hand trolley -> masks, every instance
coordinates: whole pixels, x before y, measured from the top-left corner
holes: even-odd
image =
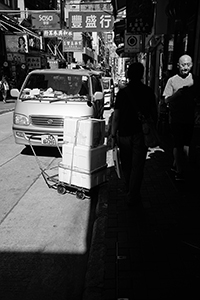
[[[75,194],[78,199],[81,199],[90,198],[91,193],[91,189],[88,189],[69,184],[68,184],[64,182],[60,182],[58,177],[58,173],[55,174],[50,176],[46,170],[42,167],[40,160],[39,160],[37,155],[32,144],[31,139],[35,136],[39,136],[36,134],[34,134],[29,137],[29,144],[34,155],[36,159],[36,161],[38,165],[42,175],[46,183],[49,188],[56,189],[59,194],[64,194],[66,193]],[[59,146],[54,136],[50,134],[46,134],[42,135],[44,136],[48,135],[48,137],[50,141],[49,146],[53,147],[57,147],[58,150],[61,157],[62,157],[62,154]]]

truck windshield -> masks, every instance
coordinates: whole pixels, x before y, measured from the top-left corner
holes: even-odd
[[[31,74],[22,90],[21,97],[23,99],[37,98],[37,97],[41,98],[45,97],[54,98],[64,98],[70,96],[83,96],[87,96],[89,93],[89,81],[87,76],[80,75],[62,74],[48,74],[42,73],[44,74]],[[80,97],[81,100],[85,97]]]

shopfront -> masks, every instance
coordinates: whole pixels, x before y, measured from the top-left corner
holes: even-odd
[[[31,30],[20,25],[12,19],[6,16],[0,15],[0,25],[2,30],[1,37],[2,42],[0,46],[1,50],[0,63],[1,75],[6,75],[10,85],[15,87],[20,88],[23,81],[29,71],[33,69],[46,68],[47,64],[47,60],[44,51],[41,49],[43,48],[42,39],[39,35]]]

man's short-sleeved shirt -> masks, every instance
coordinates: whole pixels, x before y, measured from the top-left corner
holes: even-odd
[[[194,81],[191,73],[189,73],[189,75],[185,78],[183,78],[177,74],[168,79],[167,83],[163,92],[163,95],[165,98],[171,96],[179,89],[185,86],[189,86],[193,85]]]
[[[167,83],[163,92],[163,96],[166,98],[171,96],[180,89],[184,87],[190,87],[181,94],[180,94],[169,103],[170,114],[170,118],[169,119],[170,123],[193,123],[194,119],[195,102],[196,86],[197,86],[194,81],[193,76],[190,72],[189,75],[185,78],[183,78],[177,74],[168,79]]]

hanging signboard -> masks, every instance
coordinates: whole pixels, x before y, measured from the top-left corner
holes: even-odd
[[[41,58],[39,57],[27,57],[26,62],[27,65],[30,70],[33,69],[40,69],[41,67]]]
[[[18,64],[25,63],[25,56],[24,54],[16,53],[7,53],[7,60],[16,64]]]
[[[73,39],[71,38],[73,38],[73,34],[72,31],[64,30],[66,29],[62,29],[58,30],[44,30],[43,33],[43,37],[53,38],[58,37],[65,37]]]
[[[112,12],[112,7],[111,3],[99,3],[95,4],[94,0],[93,3],[89,3],[89,2],[85,4],[84,3],[80,3],[80,10],[83,11],[107,11]],[[73,8],[73,5],[72,6]]]
[[[141,35],[132,35],[134,34],[125,33],[124,50],[125,53],[137,53],[141,51],[140,36]]]
[[[5,35],[5,39],[6,51],[9,52],[27,53],[28,53],[28,42],[27,35],[11,35],[7,34],[9,35]]]
[[[58,60],[54,59],[48,59],[48,62],[50,69],[58,69]]]
[[[131,1],[126,1],[126,6],[127,32],[129,32],[135,34],[140,34],[144,33],[149,34],[151,33],[153,24],[154,16],[154,9],[155,5],[154,2],[156,1],[148,0],[133,0]],[[160,4],[164,6],[164,3]],[[157,1],[160,2],[164,2],[162,1]]]
[[[82,42],[82,40],[70,40],[66,38],[64,38],[63,41],[63,52],[69,52],[78,51],[82,51],[83,47]]]
[[[111,31],[113,30],[113,16],[109,14],[105,13],[97,12],[69,12],[69,29],[73,31],[81,31],[86,32],[86,31],[90,32]]]
[[[56,13],[52,12],[48,13],[49,12],[45,12],[41,13],[32,13],[31,18],[32,16],[32,25],[33,29],[41,30],[46,29],[60,29],[60,17],[59,13],[55,12]]]

